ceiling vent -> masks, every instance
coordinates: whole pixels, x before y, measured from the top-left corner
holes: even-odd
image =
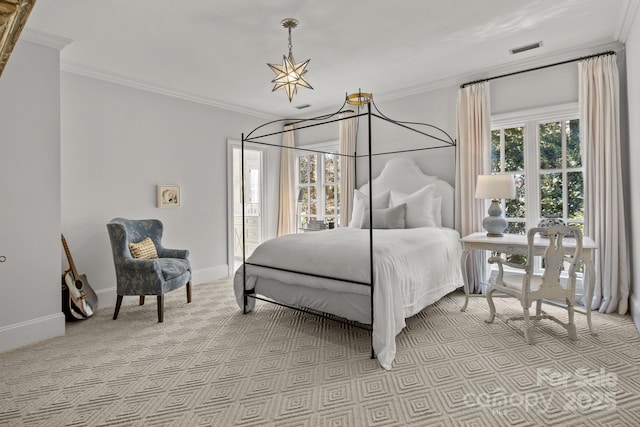
[[[304,109],[307,108],[311,106],[310,104],[301,104],[303,105],[299,105],[294,108],[300,109]]]
[[[510,49],[510,53],[512,54],[516,54],[530,50],[538,48],[542,46],[542,42],[537,42],[535,43],[523,46],[516,48]]]

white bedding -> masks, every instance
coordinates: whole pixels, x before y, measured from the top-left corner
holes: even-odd
[[[396,353],[395,337],[405,326],[405,318],[410,317],[454,290],[463,285],[460,263],[461,249],[458,232],[448,228],[427,227],[411,229],[374,230],[374,303],[373,348],[381,365],[386,369],[390,369]],[[320,275],[370,283],[369,252],[369,229],[339,228],[334,230],[288,235],[266,241],[259,246],[246,262]],[[305,301],[305,287],[313,288],[313,292],[322,291],[357,296],[364,295],[368,304],[371,289],[366,286],[272,269],[247,265],[247,289],[257,289],[258,293],[270,298],[268,282],[299,286],[301,298],[292,298],[296,301]],[[362,322],[362,313],[368,314],[364,323],[370,323],[370,309],[368,305],[353,313],[333,312],[330,307],[324,307],[324,311]],[[243,305],[243,268],[236,273],[234,280],[234,290],[239,306]],[[253,309],[256,300],[248,298],[247,310]],[[318,304],[313,303],[313,308],[318,309]]]

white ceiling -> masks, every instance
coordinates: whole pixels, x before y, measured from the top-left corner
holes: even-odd
[[[291,117],[339,107],[346,93],[361,91],[373,92],[376,99],[388,99],[426,90],[445,82],[456,84],[493,74],[575,57],[576,53],[593,53],[624,41],[628,26],[637,10],[636,0],[275,0],[91,0],[37,0],[24,32],[45,32],[73,41],[62,50],[62,69],[177,95],[217,106],[269,116]],[[300,24],[292,33],[293,52],[298,62],[311,58],[306,77],[315,90],[301,88],[290,104],[283,90],[271,92],[273,74],[266,63],[282,63],[282,56],[287,53],[287,30],[281,26],[281,20],[288,17],[296,18]],[[542,48],[515,55],[508,49],[542,41]],[[298,110],[293,107],[311,103],[310,109]]]

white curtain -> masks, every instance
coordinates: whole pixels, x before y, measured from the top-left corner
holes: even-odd
[[[294,166],[295,158],[295,149],[281,148],[280,178],[279,193],[278,225],[277,234],[279,236],[295,233],[297,225],[297,220],[296,216],[297,212],[296,206],[297,200],[295,193],[296,177]],[[294,134],[293,125],[285,125],[283,129],[285,131],[282,135],[282,147],[295,147]]]
[[[457,118],[458,137],[456,187],[456,226],[463,236],[475,232],[482,231],[482,219],[487,215],[484,200],[475,198],[475,188],[478,175],[490,173],[490,142],[491,132],[489,90],[489,82],[478,84],[470,85],[460,89],[458,93]],[[487,274],[488,270],[484,251],[475,251],[468,256],[467,273],[470,293],[481,293],[487,285]]]
[[[585,235],[594,239],[598,247],[596,254],[596,286],[591,307],[605,313],[627,314],[628,306],[630,278],[627,238],[624,215],[624,197],[622,189],[619,118],[619,89],[618,72],[615,54],[588,59],[579,63],[579,91],[580,129],[585,175]]]
[[[353,117],[339,121],[339,132],[340,144],[339,153],[345,155],[340,157],[341,167],[340,184],[341,182],[340,201],[340,225],[344,227],[348,226],[353,206],[353,193],[355,189],[355,178],[354,174],[355,168],[355,159],[354,157],[356,149],[356,129],[357,123],[355,118]],[[354,112],[345,112],[338,117],[342,118],[352,116]]]

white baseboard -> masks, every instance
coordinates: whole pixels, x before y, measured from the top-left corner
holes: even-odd
[[[228,268],[227,264],[217,266],[204,269],[194,270],[192,273],[192,284],[196,286],[200,284],[225,278],[228,278]],[[98,296],[99,308],[111,307],[115,307],[116,299],[116,287],[96,291],[96,295]],[[126,296],[123,300],[123,304],[136,303],[140,299],[136,296]]]
[[[199,284],[226,278],[229,276],[229,268],[227,264],[222,264],[224,265],[220,265],[204,269],[194,270],[192,273],[192,284]]]
[[[111,307],[115,307],[116,297],[116,287],[112,287],[107,289],[97,290],[95,292],[98,299],[98,308]]]
[[[27,321],[6,326],[0,328],[0,352],[2,352],[14,349],[52,338],[65,335],[65,315],[61,312],[54,314],[34,319]]]
[[[14,349],[52,338],[65,335],[65,315],[61,312],[55,314],[27,321],[6,326],[0,328],[0,352],[2,352]],[[221,279],[228,277],[229,270],[227,264],[225,264],[204,269],[194,270],[192,280],[194,286],[204,283]],[[114,307],[116,299],[116,287],[105,289],[97,290],[96,293],[99,303],[99,308]],[[133,303],[138,301],[138,297],[125,297],[124,303]]]

